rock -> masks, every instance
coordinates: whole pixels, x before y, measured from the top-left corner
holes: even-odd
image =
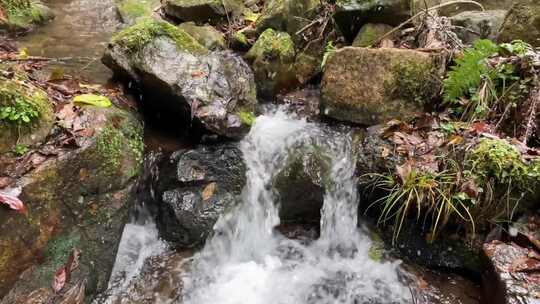
[[[314,0],[299,0],[295,1],[279,0],[268,0],[265,4],[260,16],[256,22],[255,27],[258,33],[261,33],[270,28],[275,29],[273,30],[288,32],[295,41],[296,43],[296,33],[312,21],[309,20],[317,16],[317,10],[320,6],[320,1]]]
[[[395,26],[406,20],[410,15],[410,0],[378,0],[374,1],[354,0],[344,0],[336,2],[336,10],[334,15],[334,19],[339,29],[348,41],[353,41],[362,26],[367,23],[382,23]]]
[[[491,264],[491,269],[483,276],[484,282],[486,299],[489,303],[500,304],[538,303],[540,300],[540,273],[537,272],[540,265],[540,253],[532,249],[521,247],[514,243],[506,243],[498,241],[494,241],[484,244],[484,251]]]
[[[472,247],[468,243],[463,241],[458,235],[439,235],[437,241],[430,243],[427,240],[427,232],[420,227],[421,224],[411,221],[404,223],[401,232],[393,244],[393,248],[399,253],[399,257],[420,265],[434,269],[450,269],[458,273],[465,273],[474,278],[480,278],[482,274],[487,268],[487,263],[482,254],[481,249]],[[383,237],[388,243],[392,243],[393,233],[392,227],[386,227],[383,233]]]
[[[282,32],[277,32],[272,29],[268,29],[261,34],[257,41],[246,55],[247,60],[250,62],[253,68],[258,89],[261,96],[269,98],[282,91],[295,86],[297,82],[293,65],[295,61],[295,51],[294,44],[289,34]]]
[[[318,121],[320,112],[320,89],[313,87],[307,87],[302,89],[291,92],[284,95],[277,95],[277,103],[286,105],[286,109],[289,110],[289,109],[299,117],[304,118],[309,121]]]
[[[510,42],[513,40],[522,40],[536,47],[540,46],[540,3],[533,0],[518,0],[512,7],[508,13],[501,28],[501,31],[499,37],[499,42]]]
[[[250,122],[241,119],[247,115],[252,115],[257,103],[256,89],[253,75],[248,65],[238,56],[228,51],[210,52],[184,31],[168,23],[154,20],[145,20],[116,34],[109,45],[103,57],[103,62],[119,75],[134,80],[149,97],[142,100],[150,110],[160,115],[160,120],[170,121],[170,124],[176,128],[185,126],[231,138],[239,138],[250,128]]]
[[[354,40],[352,46],[357,47],[368,47],[374,44],[381,37],[385,34],[391,31],[394,28],[386,24],[377,24],[369,23],[362,26],[358,34]]]
[[[98,108],[89,106],[84,108],[79,118],[81,126],[92,135],[81,138],[78,149],[68,151],[46,161],[20,179],[12,188],[21,190],[19,197],[29,211],[27,217],[0,207],[0,228],[3,232],[0,236],[0,296],[4,296],[11,286],[15,286],[3,300],[2,304],[12,303],[35,290],[42,288],[49,289],[55,272],[66,262],[72,250],[77,249],[81,252],[79,267],[71,274],[70,285],[85,280],[87,298],[106,288],[115,257],[123,226],[127,220],[127,214],[133,180],[138,174],[142,158],[143,149],[141,124],[131,113],[115,108]]]
[[[213,225],[224,211],[235,203],[245,184],[245,168],[240,151],[234,143],[216,146],[205,146],[191,150],[181,150],[174,153],[158,165],[159,175],[155,182],[154,188],[157,212],[157,223],[161,236],[166,240],[185,247],[202,244],[212,231]]]
[[[0,19],[0,32],[6,31],[9,32],[27,32],[37,25],[42,24],[55,17],[51,10],[40,1],[25,1],[5,0],[0,3],[0,8],[2,8],[6,15],[5,21]]]
[[[152,15],[155,8],[160,5],[160,0],[119,0],[116,4],[119,16],[123,22],[130,25],[135,23],[142,18],[148,17]]]
[[[505,18],[507,11],[505,10],[493,10],[489,11],[469,11],[461,13],[450,18],[453,26],[457,26],[454,31],[463,42],[467,44],[472,44],[479,39],[489,39],[495,41],[498,37],[499,31]]]
[[[321,106],[324,114],[338,120],[352,122],[368,126],[396,118],[405,118],[422,109],[423,105],[429,103],[440,91],[440,81],[444,68],[444,61],[440,55],[435,53],[427,53],[411,50],[385,48],[381,49],[374,49],[347,47],[337,51],[331,55],[326,64],[321,86],[322,98]]]
[[[43,141],[52,129],[55,119],[53,113],[53,105],[46,93],[39,88],[31,84],[28,84],[24,86],[15,80],[0,78],[0,154],[15,149],[17,145],[24,146],[33,145]]]
[[[241,14],[244,8],[244,6],[241,0],[166,0],[163,7],[166,15],[184,21],[206,22],[209,21],[214,22],[224,20],[227,18],[232,18]]]
[[[184,22],[177,27],[182,30],[197,40],[203,46],[210,50],[219,50],[226,49],[225,39],[224,35],[213,27],[208,25],[204,26],[198,26],[192,22]]]

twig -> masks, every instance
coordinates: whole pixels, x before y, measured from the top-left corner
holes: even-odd
[[[483,11],[484,11],[484,7],[479,3],[475,1],[469,0],[455,0],[457,1],[452,1],[444,3],[428,8],[424,11],[419,12],[396,27],[380,37],[376,40],[374,44],[377,44],[387,37],[393,34],[403,27],[417,18],[425,14],[430,11],[439,9],[443,7],[449,6],[455,4],[468,4],[466,3],[477,5]]]

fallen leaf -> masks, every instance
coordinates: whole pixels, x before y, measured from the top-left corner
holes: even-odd
[[[463,192],[467,194],[470,198],[477,198],[480,192],[480,190],[476,184],[474,180],[470,179],[472,180],[468,180],[462,184],[461,188],[461,192]]]
[[[55,274],[53,279],[52,288],[55,293],[57,293],[62,290],[65,285],[67,278],[66,266],[63,266],[57,270]]]
[[[463,143],[464,140],[462,136],[457,135],[453,135],[448,142],[448,145],[458,145],[462,143]]]
[[[73,98],[74,103],[78,103],[83,104],[106,108],[111,106],[113,104],[112,103],[109,98],[103,96],[91,94],[82,94],[84,95],[79,95]]]
[[[400,166],[396,166],[396,172],[397,176],[398,176],[404,185],[412,172],[413,168],[412,163],[414,161],[409,160],[402,165]]]
[[[63,297],[63,298],[59,304],[84,304],[85,296],[85,283],[86,282],[83,281],[79,282],[67,291]]]
[[[22,201],[20,200],[16,196],[3,192],[0,191],[0,203],[6,205],[12,209],[24,215],[27,215],[27,211]]]
[[[203,191],[202,194],[203,201],[205,201],[212,197],[215,191],[216,187],[216,183],[214,182],[209,184],[208,184]]]
[[[80,254],[82,253],[76,248],[74,249],[73,249],[69,257],[65,267],[68,271],[68,273],[70,273],[77,269],[79,266]]]

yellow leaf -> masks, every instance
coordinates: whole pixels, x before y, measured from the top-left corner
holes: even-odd
[[[248,11],[244,12],[244,20],[251,23],[255,23],[258,19],[260,16],[260,14],[251,12],[252,11]]]
[[[102,107],[104,108],[109,107],[113,104],[112,103],[109,98],[103,96],[91,94],[82,94],[84,95],[79,95],[75,97],[74,98],[74,102],[77,103],[96,106],[98,107]]]
[[[18,57],[20,59],[27,59],[29,57],[28,52],[29,51],[25,48],[21,48],[19,52]]]
[[[214,182],[209,184],[208,184],[203,191],[202,194],[203,201],[206,201],[213,196],[214,193],[216,188],[216,183]]]

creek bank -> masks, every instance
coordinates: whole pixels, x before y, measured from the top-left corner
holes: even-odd
[[[106,288],[115,258],[115,254],[133,197],[132,192],[134,180],[139,172],[143,154],[142,125],[137,116],[131,112],[114,106],[100,107],[73,103],[73,96],[84,93],[107,94],[112,97],[119,92],[109,91],[78,83],[69,88],[37,80],[22,71],[35,69],[35,63],[29,60],[20,65],[3,66],[2,82],[20,88],[45,87],[47,94],[37,94],[26,96],[26,103],[46,102],[53,106],[54,127],[49,129],[45,136],[16,151],[11,150],[3,152],[0,156],[0,177],[3,181],[0,190],[18,196],[28,211],[24,216],[2,206],[0,210],[0,226],[5,231],[0,238],[0,293],[3,297],[2,303],[21,303],[35,296],[41,297],[43,301],[70,296],[77,291],[89,299]],[[70,278],[56,295],[50,287],[57,272],[68,262],[70,256],[81,254],[78,263],[70,273]],[[13,102],[12,95],[2,94],[0,104],[5,110],[5,103]],[[2,127],[14,123],[0,119]],[[46,117],[38,111],[38,117]],[[59,86],[65,89],[58,91]]]

